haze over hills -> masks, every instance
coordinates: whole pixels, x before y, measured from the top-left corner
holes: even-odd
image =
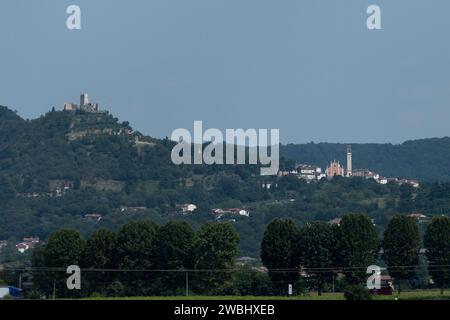
[[[450,207],[447,185],[426,184],[418,190],[395,184],[382,185],[370,180],[361,178],[324,180],[317,183],[308,183],[295,177],[264,177],[259,175],[259,167],[254,165],[190,165],[174,166],[170,156],[175,141],[151,138],[134,131],[128,122],[121,123],[108,112],[68,111],[51,111],[37,119],[25,120],[6,107],[0,107],[0,199],[2,203],[0,210],[0,239],[38,236],[44,238],[60,228],[76,228],[86,235],[99,228],[116,228],[131,219],[150,219],[159,223],[175,220],[185,220],[197,226],[206,221],[227,221],[233,223],[241,236],[241,250],[244,255],[258,256],[260,241],[266,225],[276,217],[289,217],[300,223],[316,220],[327,221],[351,212],[367,213],[382,227],[395,212],[410,213],[418,210],[429,215],[447,213]],[[450,138],[409,141],[399,145],[353,144],[354,168],[369,168],[389,177],[418,178],[426,181],[450,180]],[[281,168],[293,167],[296,162],[325,166],[333,159],[344,161],[346,146],[342,144],[314,144],[281,146],[281,155],[292,160],[281,159]],[[197,207],[194,213],[181,209],[184,204],[193,204]],[[235,214],[242,211],[250,212],[249,216]]]

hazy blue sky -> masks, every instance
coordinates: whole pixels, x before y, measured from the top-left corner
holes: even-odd
[[[0,104],[16,109],[25,118],[37,117],[54,106],[61,108],[64,101],[78,102],[80,92],[88,92],[93,100],[99,102],[122,120],[129,120],[134,128],[156,137],[170,136],[172,130],[182,127],[192,130],[193,120],[203,120],[206,128],[280,128],[281,142],[401,142],[408,139],[450,135],[450,1],[446,0],[228,0],[38,0],[0,0]],[[366,10],[369,4],[379,4],[382,10],[382,31],[369,31],[366,27]],[[66,27],[66,7],[75,3],[82,8],[82,31],[69,31]]]

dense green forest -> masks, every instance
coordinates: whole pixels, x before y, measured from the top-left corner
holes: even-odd
[[[401,151],[383,152],[385,156],[393,159],[380,162],[374,158],[360,167],[368,167],[389,176],[412,177],[424,177],[420,189],[396,184],[381,185],[372,180],[357,178],[336,178],[315,183],[308,183],[293,176],[281,177],[261,177],[257,166],[247,165],[189,165],[176,166],[172,164],[170,154],[174,143],[168,139],[153,139],[134,131],[127,122],[121,123],[109,113],[65,112],[53,110],[37,119],[25,120],[6,107],[0,108],[0,240],[20,241],[23,237],[38,236],[45,241],[50,234],[62,228],[75,228],[85,236],[102,227],[116,230],[130,220],[149,219],[161,224],[174,220],[187,221],[196,229],[203,223],[213,221],[227,221],[233,223],[240,236],[240,254],[258,257],[260,244],[266,225],[278,217],[290,218],[301,225],[310,221],[327,221],[349,213],[366,213],[374,220],[379,234],[395,213],[407,214],[418,211],[428,216],[450,213],[450,184],[445,182],[427,182],[437,178],[433,172],[442,170],[441,180],[450,175],[449,157],[440,159],[449,149],[446,145],[447,139],[439,139],[429,144],[419,141],[391,147]],[[298,162],[306,162],[324,166],[328,160],[345,155],[345,145],[335,145],[325,152],[325,145],[307,145],[302,159],[291,152],[297,147],[287,146],[281,150],[285,157],[297,158]],[[250,212],[250,217],[228,214],[216,216],[210,212],[215,208],[243,208]],[[370,145],[354,145],[355,166],[359,167],[364,150],[370,150]],[[403,171],[406,166],[414,172],[420,172],[425,165],[424,153],[435,159],[423,170],[429,174],[425,177]],[[194,213],[182,215],[179,206],[186,203],[194,203],[198,208]],[[101,221],[93,221],[84,216],[93,213],[102,215]],[[281,167],[292,167],[295,161],[284,158],[281,162]],[[381,154],[379,145],[366,154]],[[401,153],[405,145],[418,151]],[[321,152],[308,151],[318,146]],[[262,186],[268,183],[272,184],[270,190]],[[122,210],[131,207],[139,210]],[[397,167],[399,172],[392,172]]]

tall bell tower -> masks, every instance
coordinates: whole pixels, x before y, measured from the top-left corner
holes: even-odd
[[[351,145],[347,145],[347,170],[346,175],[347,177],[351,177],[352,175],[352,147]]]

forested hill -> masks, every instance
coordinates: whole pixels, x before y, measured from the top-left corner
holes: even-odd
[[[327,221],[348,213],[367,213],[382,228],[393,214],[419,212],[430,216],[450,213],[450,184],[424,183],[418,189],[394,183],[381,185],[372,180],[357,178],[322,179],[319,183],[309,183],[294,176],[278,177],[260,176],[258,165],[189,165],[175,166],[171,161],[170,153],[175,143],[167,139],[153,139],[133,130],[127,122],[121,123],[109,113],[74,111],[51,111],[36,119],[26,121],[6,107],[0,107],[0,234],[0,240],[9,239],[13,244],[24,237],[37,236],[47,240],[48,235],[62,228],[76,228],[85,236],[100,228],[117,228],[130,220],[146,218],[161,224],[173,220],[183,220],[197,226],[208,221],[225,221],[233,223],[241,238],[241,254],[259,257],[259,246],[266,225],[276,217],[289,217],[300,223],[318,220]],[[449,138],[409,142],[399,146],[383,145],[353,145],[355,167],[370,168],[388,176],[431,179],[449,179],[448,151]],[[324,165],[334,158],[344,161],[346,145],[312,144],[301,146],[285,146],[282,150],[284,156],[295,157],[297,162]],[[191,214],[182,213],[182,204],[195,204],[198,208]],[[249,216],[235,214],[231,209],[244,209],[249,212]],[[294,161],[281,160],[281,166],[286,167]]]
[[[9,181],[17,192],[40,192],[48,190],[47,180],[59,179],[80,180],[88,178],[111,179],[123,179],[130,178],[140,175],[148,176],[156,173],[152,165],[157,163],[159,168],[169,165],[170,158],[165,162],[157,152],[167,152],[164,142],[145,137],[133,131],[127,122],[119,123],[117,119],[107,113],[70,112],[52,111],[39,118],[31,120],[23,120],[12,111],[5,107],[0,107],[0,173],[10,179]],[[152,156],[140,158],[139,147],[145,145],[154,146]]]
[[[394,177],[416,179],[423,181],[434,181],[439,180],[446,181],[450,180],[450,137],[407,141],[401,144],[396,145],[392,144],[352,144],[353,156],[353,169],[369,169],[388,177]],[[306,144],[290,144],[281,146],[281,155],[289,159],[294,159],[297,163],[314,164],[324,168],[334,159],[339,160],[342,164],[346,164],[346,144],[332,143],[310,143]]]
[[[186,176],[186,170],[192,173],[192,169],[184,168],[182,172],[170,163],[170,150],[173,145],[172,141],[153,139],[133,131],[127,122],[121,123],[109,113],[58,112],[54,111],[33,120],[24,120],[8,108],[0,106],[0,169],[2,174],[9,173],[26,177],[49,179],[82,179],[88,176],[106,179],[118,179],[143,178],[147,179],[171,178],[173,174]],[[369,169],[379,173],[383,176],[416,179],[423,181],[450,181],[450,137],[408,141],[398,145],[388,144],[353,144],[353,169]],[[299,163],[312,164],[325,168],[334,158],[344,164],[346,160],[346,144],[332,143],[309,143],[281,145],[281,156]],[[200,170],[211,171],[204,167]]]

